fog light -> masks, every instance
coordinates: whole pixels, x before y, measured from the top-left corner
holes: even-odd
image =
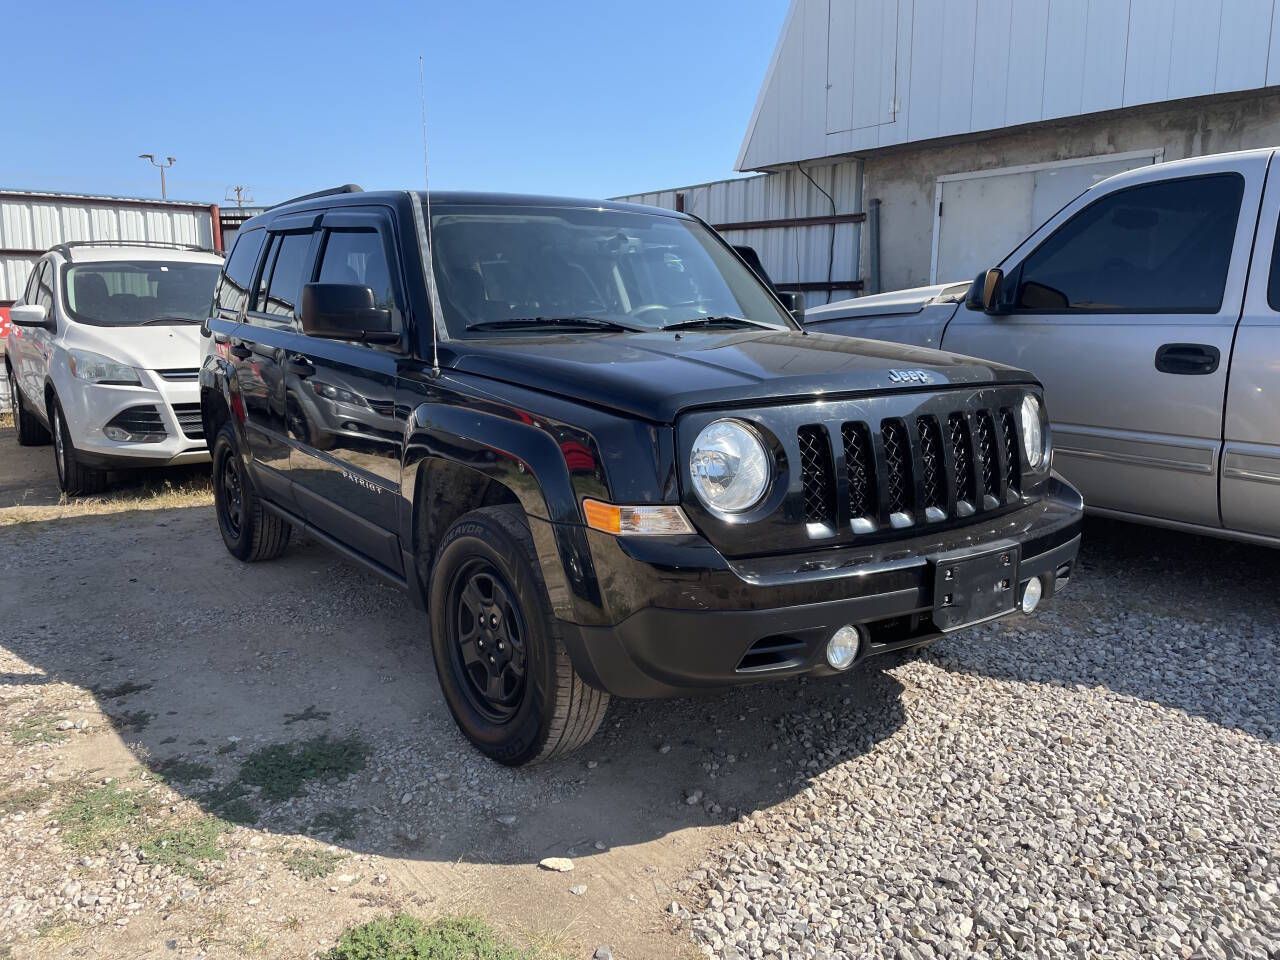
[[[838,670],[844,670],[851,666],[856,659],[861,645],[861,634],[858,628],[852,625],[844,625],[836,630],[828,642],[826,649],[826,659],[831,667]]]
[[[112,440],[121,442],[133,439],[130,434],[121,428],[114,426],[108,426],[104,428],[104,433],[107,438]]]
[[[1040,577],[1030,579],[1023,590],[1021,607],[1024,614],[1030,614],[1035,610],[1043,594],[1043,587]]]

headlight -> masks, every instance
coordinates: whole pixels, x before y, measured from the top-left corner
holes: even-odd
[[[1034,395],[1028,394],[1023,399],[1020,410],[1024,450],[1028,465],[1034,470],[1041,470],[1048,464],[1050,450],[1047,423],[1042,406]]]
[[[352,405],[364,405],[363,399],[354,393],[327,383],[312,380],[312,386],[315,393],[327,399]]]
[[[741,421],[718,419],[702,430],[695,441],[690,457],[690,468],[694,489],[701,501],[710,508],[729,513],[742,512],[757,504],[765,492],[770,477],[769,456],[753,429]]]
[[[87,351],[75,349],[68,351],[68,361],[71,372],[79,379],[100,384],[139,384],[140,380],[137,371],[131,366],[102,355]]]

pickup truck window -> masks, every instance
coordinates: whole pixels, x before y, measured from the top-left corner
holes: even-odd
[[[1105,195],[1070,218],[1024,260],[1016,275],[1014,309],[1025,312],[1217,313],[1221,307],[1245,182],[1237,173],[1227,173],[1142,184]]]
[[[648,330],[677,327],[685,330],[714,329],[733,324],[789,329],[793,324],[756,277],[724,244],[696,221],[638,212],[591,208],[479,206],[439,206],[432,210],[435,263],[444,316],[452,337],[495,336],[495,330],[526,337],[533,329],[562,336],[577,322],[581,333],[607,329]]]
[[[1280,227],[1278,227],[1273,249],[1268,285],[1267,296],[1268,303],[1272,310],[1280,311]]]

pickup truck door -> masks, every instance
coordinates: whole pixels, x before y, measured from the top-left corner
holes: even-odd
[[[1224,424],[1224,444],[1221,475],[1221,507],[1223,526],[1229,530],[1280,538],[1280,239],[1277,235],[1277,224],[1280,219],[1280,182],[1269,179],[1261,209],[1248,290],[1232,354]]]
[[[1043,382],[1054,436],[1055,466],[1080,488],[1090,508],[1219,527],[1218,484],[1224,402],[1232,340],[1242,303],[1251,247],[1269,156],[1256,154],[1203,161],[1174,177],[1155,166],[1120,175],[1088,191],[1033,234],[1000,265],[1006,277],[999,297],[1005,314],[991,315],[962,307],[944,332],[943,348],[1027,368]]]
[[[400,348],[308,336],[300,332],[290,338],[283,362],[289,442],[292,448],[289,471],[298,501],[308,522],[397,575],[404,573],[398,535],[398,510],[406,415],[395,403]],[[404,299],[390,213],[380,208],[348,208],[326,212],[317,241],[318,255],[307,282],[360,284],[371,287],[380,302],[389,307],[403,331]]]

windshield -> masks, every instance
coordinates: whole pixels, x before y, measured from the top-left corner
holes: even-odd
[[[63,288],[67,310],[78,322],[101,326],[133,326],[168,323],[199,323],[207,317],[220,267],[217,263],[147,261],[102,261],[69,266],[65,269]]]
[[[731,250],[699,223],[681,218],[609,209],[536,206],[435,206],[432,211],[434,259],[442,308],[451,337],[527,336],[530,332],[563,333],[576,329],[574,324],[555,321],[584,320],[577,329],[583,333],[625,329],[653,330],[694,321],[685,332],[696,332],[699,318],[717,318],[707,329],[739,320],[776,329],[794,329],[790,317]]]

